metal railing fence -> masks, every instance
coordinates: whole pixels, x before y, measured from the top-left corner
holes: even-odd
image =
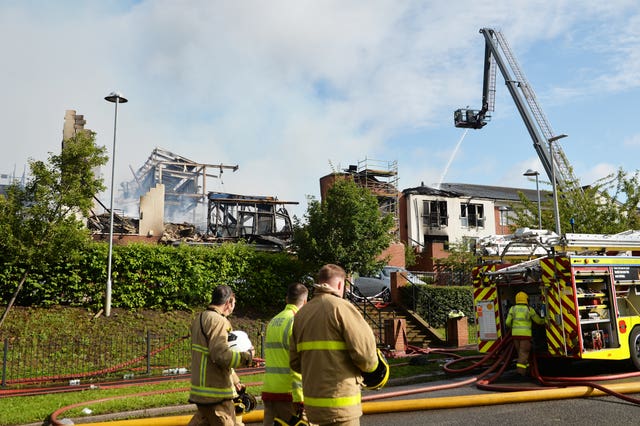
[[[2,386],[61,381],[96,380],[112,377],[128,378],[137,375],[170,374],[186,371],[190,366],[191,357],[189,336],[159,336],[148,334],[137,336],[115,336],[105,339],[96,339],[89,336],[58,336],[44,339],[38,336],[3,339],[2,366]]]

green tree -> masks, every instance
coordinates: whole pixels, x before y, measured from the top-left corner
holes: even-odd
[[[380,213],[378,199],[369,190],[358,185],[348,178],[338,177],[322,202],[310,198],[308,208],[305,214],[306,224],[296,221],[294,232],[294,243],[300,259],[315,268],[327,263],[335,263],[340,265],[349,273],[355,272],[366,274],[379,270],[385,261],[376,259],[392,240],[391,230],[394,225],[393,216]]]
[[[438,276],[448,281],[443,284],[464,285],[470,284],[471,278],[471,273],[473,268],[478,262],[478,258],[471,248],[468,240],[463,239],[456,242],[450,243],[447,251],[449,255],[445,258],[434,258],[435,264],[435,268],[438,272]]]
[[[638,209],[640,201],[640,176],[638,171],[631,175],[621,169],[615,173],[579,190],[569,185],[558,186],[558,208],[560,215],[561,232],[566,233],[571,232],[601,234],[614,234],[630,229],[639,229],[640,223],[640,215]],[[521,192],[519,195],[521,203],[512,206],[514,214],[513,222],[515,227],[526,227],[537,228],[537,201],[531,202]],[[555,230],[555,222],[552,192],[548,192],[548,196],[541,200],[542,212],[542,225],[544,229]]]
[[[88,232],[81,219],[87,216],[92,205],[94,195],[104,189],[102,179],[96,176],[92,170],[108,162],[104,147],[97,147],[95,143],[95,134],[91,132],[82,132],[72,138],[66,140],[59,155],[49,154],[48,162],[29,160],[30,178],[24,186],[14,183],[8,188],[6,197],[0,197],[0,253],[4,270],[3,279],[5,289],[10,288],[10,282],[14,279],[18,281],[12,296],[0,321],[1,326],[30,273],[35,270],[46,271],[48,265],[54,264],[61,259],[70,258],[77,255],[89,238]]]

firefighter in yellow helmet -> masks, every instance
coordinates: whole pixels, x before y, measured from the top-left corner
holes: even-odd
[[[511,329],[514,345],[518,355],[516,367],[518,374],[524,377],[529,366],[529,358],[532,346],[531,338],[532,336],[532,322],[543,326],[544,321],[528,303],[528,295],[521,291],[516,294],[515,300],[516,304],[510,308],[506,321],[506,326]]]

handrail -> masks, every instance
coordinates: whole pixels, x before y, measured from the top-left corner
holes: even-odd
[[[401,300],[395,301],[396,306],[408,316],[412,318],[414,323],[417,322],[421,324],[420,328],[429,335],[431,339],[436,340],[441,344],[446,343],[446,339],[439,335],[439,333],[429,325],[431,318],[424,319],[417,314],[417,300],[416,296],[418,292],[418,284],[415,283],[408,279],[405,273],[401,271],[396,272],[406,279],[405,286],[410,285],[411,287],[411,306],[406,306]],[[427,312],[431,312],[430,306],[433,302],[431,297],[426,294],[427,307]]]
[[[383,324],[381,310],[368,298],[358,294],[356,294],[357,288],[347,279],[348,286],[344,297],[349,300],[354,306],[360,310],[364,318],[370,320],[378,330],[378,344],[383,344]],[[377,313],[377,320],[368,313],[370,312],[374,312]],[[387,289],[379,294],[390,291]],[[369,308],[369,312],[366,309]]]
[[[406,286],[407,284],[411,286],[411,298],[412,306],[411,308],[414,312],[416,309],[416,292],[417,292],[416,288],[416,284],[412,282],[409,278],[404,272],[400,271],[396,272],[403,277],[406,281]]]

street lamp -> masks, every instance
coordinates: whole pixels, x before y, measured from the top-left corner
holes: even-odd
[[[552,184],[553,189],[554,211],[556,229],[556,233],[559,237],[561,234],[560,219],[558,203],[557,188],[556,176],[555,165],[555,156],[553,150],[552,144],[556,141],[563,138],[569,136],[565,134],[559,134],[561,135],[554,136],[548,139],[549,147],[549,153],[551,158]]]
[[[112,275],[112,262],[113,240],[113,235],[114,213],[113,209],[114,191],[115,156],[117,120],[118,104],[128,102],[128,100],[123,97],[121,93],[114,91],[104,98],[107,101],[115,104],[115,106],[112,158],[111,159],[112,165],[111,176],[110,199],[110,223],[109,238],[108,261],[108,273],[105,306],[105,316],[110,316],[111,310]]]
[[[537,196],[538,218],[538,229],[542,230],[541,209],[541,204],[539,186],[539,179],[538,177],[540,173],[531,169],[528,169],[523,175],[528,177],[535,176],[536,188]]]

